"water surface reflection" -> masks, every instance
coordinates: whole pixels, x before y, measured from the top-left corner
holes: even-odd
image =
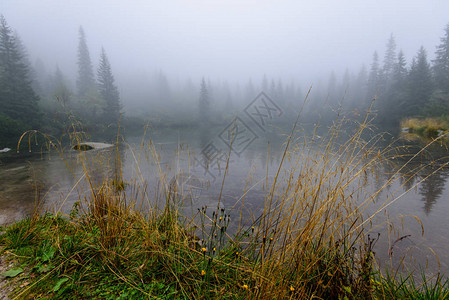
[[[211,152],[204,151],[217,135],[212,128],[201,128],[200,130],[158,131],[145,138],[131,137],[118,149],[121,159],[117,161],[115,148],[103,151],[79,153],[70,151],[64,160],[55,155],[34,156],[0,165],[0,224],[7,224],[19,220],[31,212],[37,196],[45,200],[46,209],[68,213],[74,202],[81,201],[90,195],[84,193],[91,185],[95,186],[105,178],[118,178],[118,172],[123,172],[125,180],[129,183],[127,192],[132,193],[132,182],[145,187],[140,192],[142,204],[149,206],[154,199],[163,199],[163,185],[177,185],[180,191],[185,185],[196,190],[190,194],[183,206],[184,214],[191,215],[204,206],[215,207],[219,204],[230,212],[236,221],[241,217],[249,226],[262,211],[267,187],[273,179],[281,158],[284,137],[274,134],[267,139],[257,141],[239,155],[232,155],[229,160],[229,169],[221,191],[227,158],[205,170],[204,165],[210,158]],[[413,254],[414,261],[407,263],[411,266],[416,263],[429,266],[432,272],[439,268],[430,248],[438,254],[443,272],[449,274],[449,251],[446,247],[449,237],[447,229],[449,225],[449,194],[448,187],[449,169],[442,167],[443,161],[428,166],[426,158],[404,166],[405,160],[398,159],[382,166],[381,171],[367,181],[373,183],[373,190],[387,184],[387,188],[379,194],[373,207],[379,206],[386,199],[392,199],[407,191],[405,195],[384,209],[373,219],[374,225],[383,224],[372,229],[373,234],[382,233],[376,249],[381,264],[386,265],[391,258],[396,265],[403,254]],[[394,245],[393,258],[389,254],[392,244],[396,239],[406,235],[411,235]],[[388,222],[395,225],[397,233],[390,235],[385,226]],[[81,162],[86,164],[92,175],[90,183],[86,177]],[[411,215],[417,216],[424,224],[425,234],[421,235],[421,225]],[[235,221],[231,230],[235,230],[239,224]]]

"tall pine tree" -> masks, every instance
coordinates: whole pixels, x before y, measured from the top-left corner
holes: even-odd
[[[84,31],[81,26],[79,29],[78,61],[78,68],[77,89],[79,98],[84,98],[90,92],[95,88],[95,82],[92,65],[89,52],[87,45]]]
[[[200,121],[208,122],[209,118],[210,110],[210,101],[206,83],[203,77],[201,84],[200,92],[199,105],[199,115]]]
[[[421,114],[426,108],[429,104],[429,101],[433,91],[433,84],[431,71],[430,64],[428,63],[426,51],[422,45],[417,54],[416,58],[413,59],[411,67],[408,78],[408,88],[409,92],[407,106],[405,110],[408,116],[413,115]]]
[[[117,122],[119,118],[120,110],[120,99],[118,90],[115,84],[115,80],[111,70],[110,64],[104,49],[102,49],[100,59],[97,75],[98,81],[98,89],[100,94],[105,101],[105,105],[104,112],[105,120],[112,122]]]
[[[8,25],[4,17],[0,15],[0,115],[20,122],[24,125],[24,129],[28,129],[31,127],[36,127],[40,125],[40,117],[38,103],[39,99],[33,89],[29,78],[30,68],[26,63],[27,61],[24,55],[21,43],[18,43],[16,37]]]
[[[449,93],[449,23],[445,29],[445,35],[441,39],[441,44],[437,46],[437,49],[435,54],[435,58],[433,61],[433,70],[435,79],[436,87],[444,92]]]
[[[379,91],[380,84],[379,79],[380,79],[379,60],[377,51],[375,51],[373,55],[373,60],[370,68],[369,77],[368,75],[367,97],[370,99],[378,95]]]
[[[57,97],[64,104],[69,104],[71,100],[72,95],[72,91],[69,89],[66,78],[65,77],[59,67],[60,66],[57,66],[52,79],[52,94]]]
[[[395,66],[396,60],[396,43],[393,35],[392,33],[387,43],[386,50],[383,62],[382,76],[383,76],[382,80],[382,84],[384,88],[388,89],[391,83]]]

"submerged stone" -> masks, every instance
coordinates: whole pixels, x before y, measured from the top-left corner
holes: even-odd
[[[111,144],[95,142],[84,142],[86,143],[81,143],[74,146],[73,147],[74,150],[86,151],[91,150],[101,149],[108,148],[114,146]]]

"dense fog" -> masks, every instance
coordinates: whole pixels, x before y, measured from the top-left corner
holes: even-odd
[[[22,65],[21,77],[27,80],[13,83],[5,53],[0,68],[4,92],[1,98],[3,107],[0,113],[3,122],[2,139],[7,140],[25,130],[38,127],[56,133],[61,125],[53,119],[61,103],[77,112],[88,127],[94,128],[122,117],[124,124],[139,126],[149,121],[156,125],[191,126],[199,119],[198,114],[210,114],[214,123],[229,120],[263,91],[285,111],[287,121],[298,111],[308,91],[312,87],[304,121],[331,120],[340,104],[346,111],[362,113],[369,108],[372,98],[376,97],[375,109],[380,123],[395,124],[403,117],[430,114],[436,110],[447,109],[445,86],[443,75],[438,79],[438,47],[443,47],[447,36],[449,2],[439,0],[425,1],[285,1],[134,1],[127,3],[120,1],[35,1],[1,0],[3,44],[9,37]],[[21,90],[23,100],[14,100],[17,94],[14,89]],[[206,97],[207,108],[201,107],[201,97]],[[23,101],[19,106],[7,104]]]

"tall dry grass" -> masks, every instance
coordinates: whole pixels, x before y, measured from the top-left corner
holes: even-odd
[[[83,171],[82,178],[88,183],[87,188],[78,189],[79,200],[70,214],[61,219],[59,215],[36,217],[33,222],[23,226],[29,247],[56,249],[51,256],[53,269],[38,276],[34,283],[22,290],[19,296],[36,295],[47,289],[50,296],[59,296],[61,278],[71,278],[65,282],[64,291],[80,297],[96,296],[95,286],[99,278],[105,279],[112,278],[113,285],[104,284],[104,289],[117,296],[131,289],[139,297],[155,298],[159,297],[200,299],[217,298],[252,299],[301,299],[310,298],[333,299],[367,299],[391,296],[376,265],[373,248],[379,236],[369,236],[372,218],[400,197],[389,198],[374,210],[369,210],[377,196],[388,186],[388,182],[373,191],[368,179],[370,175],[375,176],[387,157],[395,151],[391,147],[379,148],[380,135],[373,135],[367,140],[364,133],[370,130],[370,112],[348,137],[347,120],[342,118],[331,127],[326,138],[320,138],[315,134],[297,139],[299,116],[286,141],[280,163],[271,182],[266,181],[267,191],[261,202],[264,211],[250,223],[245,219],[238,220],[239,228],[234,232],[229,232],[230,214],[242,216],[242,212],[229,212],[224,208],[198,208],[192,217],[183,216],[179,206],[183,188],[167,180],[174,175],[162,167],[155,146],[142,141],[139,149],[130,153],[138,167],[144,159],[151,160],[158,175],[161,188],[159,193],[150,192],[143,174],[137,166],[133,178],[124,178],[119,147],[121,140],[118,132],[114,159],[95,161],[98,157],[79,154]],[[11,249],[22,249],[23,243],[17,243],[17,234],[12,229],[2,241]],[[230,154],[229,152],[218,201],[225,187]],[[95,165],[107,166],[113,173],[99,174]],[[75,125],[72,142],[80,144],[79,129]],[[34,256],[30,264],[38,265],[43,262]],[[63,148],[54,147],[63,155]]]

